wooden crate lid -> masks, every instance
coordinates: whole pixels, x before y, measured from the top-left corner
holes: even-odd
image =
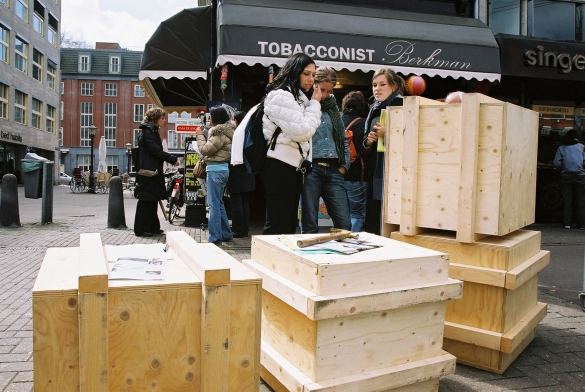
[[[53,295],[77,295],[78,283],[78,272],[79,250],[78,246],[71,248],[48,248],[46,252],[38,274],[32,291],[33,297]]]

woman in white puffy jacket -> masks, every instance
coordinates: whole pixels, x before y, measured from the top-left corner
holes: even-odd
[[[263,234],[295,234],[298,223],[298,207],[303,181],[303,174],[297,170],[304,159],[310,159],[310,141],[321,121],[321,112],[320,108],[321,90],[313,87],[316,68],[314,61],[308,56],[302,53],[297,53],[289,57],[272,83],[267,86],[267,95],[264,102],[263,133],[268,143],[277,129],[281,130],[275,140],[274,149],[269,148],[266,161],[261,172],[261,178],[266,194],[266,220]]]

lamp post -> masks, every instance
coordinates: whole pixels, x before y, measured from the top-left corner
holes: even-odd
[[[96,134],[97,128],[96,126],[92,124],[88,129],[91,142],[90,164],[89,184],[89,188],[88,193],[95,193],[94,184],[94,166],[93,168],[94,163],[93,144],[94,138]]]
[[[126,146],[127,162],[127,172],[129,176],[130,174],[130,170],[131,166],[130,164],[132,151],[131,150],[132,145],[130,143],[126,143],[125,146]]]

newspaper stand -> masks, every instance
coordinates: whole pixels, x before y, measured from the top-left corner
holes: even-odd
[[[33,358],[35,391],[145,391],[150,390],[215,392],[258,391],[259,385],[261,279],[226,253],[212,244],[198,244],[184,232],[168,232],[167,240],[170,245],[166,279],[159,281],[108,281],[107,266],[99,234],[82,234],[79,248],[48,248],[33,289]]]
[[[361,234],[384,246],[350,255],[330,254],[299,254],[280,241],[277,236],[254,236],[252,240],[251,260],[244,260],[244,264],[263,278],[261,377],[276,391],[317,391],[352,390],[364,392],[399,390],[404,391],[426,390],[437,391],[439,377],[455,372],[455,358],[442,350],[443,330],[446,300],[460,297],[462,289],[461,282],[448,278],[448,255],[366,233]]]

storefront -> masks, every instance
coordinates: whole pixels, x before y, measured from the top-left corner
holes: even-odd
[[[55,161],[58,156],[54,151],[48,151],[36,146],[45,146],[54,144],[56,142],[50,139],[53,135],[41,133],[35,129],[31,129],[23,126],[16,130],[10,130],[0,127],[0,183],[2,177],[6,174],[12,174],[16,175],[18,183],[22,183],[21,159],[25,156],[28,151],[34,152],[50,160]]]
[[[539,126],[537,196],[536,221],[542,223],[560,223],[562,218],[562,197],[560,189],[560,177],[558,171],[551,166],[557,149],[561,144],[567,130],[574,128],[583,140],[585,113],[585,44],[498,34],[496,38],[501,48],[502,74],[501,82],[490,90],[490,95],[540,112]]]

